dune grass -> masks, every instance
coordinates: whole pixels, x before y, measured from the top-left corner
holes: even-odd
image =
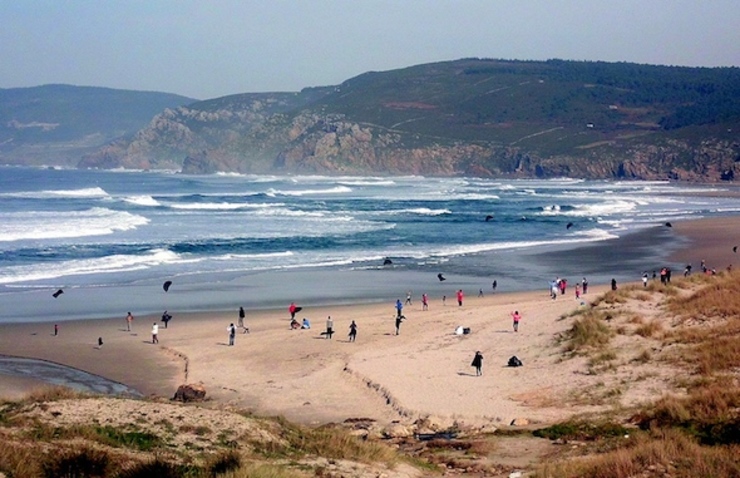
[[[569,477],[616,478],[665,476],[676,477],[723,477],[740,476],[740,382],[737,376],[740,365],[740,274],[733,272],[714,276],[698,275],[679,279],[667,285],[651,282],[644,292],[662,293],[666,317],[674,319],[669,329],[665,328],[666,321],[655,320],[647,322],[636,316],[626,321],[637,326],[633,334],[660,340],[673,351],[668,356],[669,363],[687,370],[682,384],[686,387],[685,394],[667,394],[656,401],[640,406],[630,421],[641,429],[624,435],[630,438],[612,441],[613,448],[572,459],[554,459],[543,464],[536,472],[536,477],[561,478]],[[605,344],[605,332],[587,316],[576,320],[568,338],[567,350],[576,351]],[[549,438],[589,439],[578,433],[583,428],[569,421],[538,432]],[[617,293],[609,292],[604,300],[596,303],[620,304]],[[634,360],[647,361],[653,359],[650,350],[644,350]],[[625,288],[620,292],[627,294],[631,292]],[[593,422],[585,428],[592,429]]]
[[[577,459],[547,462],[538,469],[534,476],[538,478],[632,478],[636,477],[707,478],[723,478],[740,476],[740,463],[737,458],[740,454],[740,447],[734,446],[710,447],[702,446],[681,432],[669,429],[631,435],[614,450]]]
[[[595,310],[591,310],[579,317],[575,319],[572,326],[560,339],[564,342],[563,351],[573,355],[581,355],[604,348],[609,342],[614,333],[605,323],[605,313]]]

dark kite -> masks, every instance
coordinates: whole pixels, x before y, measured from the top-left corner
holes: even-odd
[[[166,293],[167,292],[172,284],[172,281],[168,280],[169,281],[165,281],[163,285],[163,289]]]
[[[485,221],[487,222],[493,219],[493,216],[492,215],[488,215],[485,217]]]
[[[574,223],[573,222],[569,222],[566,226],[566,229],[569,229],[574,226]]]
[[[60,295],[64,293],[62,289],[60,289],[51,295],[55,298],[59,297]]]
[[[442,275],[444,274],[440,273],[436,275],[438,276],[436,277],[440,280],[438,281],[444,281],[447,279]]]

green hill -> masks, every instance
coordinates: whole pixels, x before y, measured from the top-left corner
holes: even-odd
[[[153,116],[166,108],[171,108],[193,102],[193,99],[167,93],[120,90],[105,88],[64,85],[47,85],[28,88],[0,89],[0,162],[62,163],[72,160],[75,164],[83,152],[103,145],[112,139],[132,133],[146,126]]]
[[[611,178],[707,180],[732,180],[740,171],[740,68],[695,68],[616,63],[551,60],[543,62],[482,59],[462,59],[382,72],[368,72],[335,86],[308,88],[296,93],[239,94],[160,111],[143,129],[82,157],[79,167],[182,168],[184,172],[203,173],[218,171],[342,174],[408,174],[541,177],[564,176]]]

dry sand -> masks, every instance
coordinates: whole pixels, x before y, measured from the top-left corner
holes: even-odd
[[[151,344],[150,327],[160,317],[136,317],[133,332],[126,332],[124,315],[116,319],[63,322],[59,336],[53,336],[53,323],[0,325],[0,354],[39,358],[75,367],[127,384],[146,394],[170,397],[180,383],[203,383],[211,399],[220,404],[249,409],[261,414],[281,414],[292,420],[311,424],[365,417],[383,422],[412,420],[425,414],[472,423],[507,424],[519,416],[534,422],[548,422],[599,408],[597,403],[574,399],[573,390],[587,391],[604,385],[604,379],[584,373],[586,359],[564,360],[554,339],[570,325],[560,317],[584,306],[569,287],[567,294],[552,301],[547,291],[485,295],[481,297],[471,290],[460,308],[451,290],[445,305],[439,297],[430,298],[429,311],[422,311],[419,294],[404,311],[407,318],[398,336],[394,334],[394,298],[383,304],[305,308],[297,318],[309,317],[312,330],[290,330],[288,310],[246,312],[250,334],[237,333],[235,346],[228,346],[227,325],[237,322],[237,311],[175,316],[167,329],[160,327],[159,344]],[[735,256],[731,249],[740,229],[740,217],[674,224],[675,231],[689,238],[687,249],[676,253],[675,260],[693,263],[696,271],[702,258],[711,267],[725,267]],[[634,403],[661,392],[660,370],[640,370],[640,383],[622,394],[622,401]],[[0,397],[13,398],[36,383],[0,376]],[[470,363],[477,349],[484,355],[483,375],[477,378]],[[328,315],[334,319],[336,334],[330,341],[321,335]],[[513,333],[510,313],[517,309],[523,317],[518,333]],[[359,325],[356,343],[347,342],[347,334],[351,319]],[[513,354],[521,358],[525,366],[511,369],[505,365]],[[471,328],[472,334],[459,336],[453,333],[458,325]],[[591,286],[586,300],[604,291],[605,286]],[[634,375],[612,377],[616,381],[637,381]],[[97,348],[97,338],[104,337],[105,346]]]

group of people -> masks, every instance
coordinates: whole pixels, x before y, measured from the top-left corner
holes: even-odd
[[[155,321],[152,326],[151,333],[151,344],[158,344],[159,342],[158,336],[159,330],[159,325]],[[135,319],[131,311],[128,311],[125,319],[126,323],[126,331],[131,333],[133,323]],[[168,326],[168,322],[172,319],[172,315],[169,314],[167,310],[165,310],[162,316],[161,320],[164,324],[166,329]],[[102,337],[98,337],[98,348],[102,347],[103,343]],[[55,325],[55,335],[59,334],[58,333],[58,327],[59,326]]]
[[[556,277],[556,279],[550,283],[549,289],[551,298],[555,300],[558,295],[565,295],[567,290],[568,282],[566,278],[562,278]],[[574,289],[574,294],[576,299],[580,299],[581,294],[586,294],[588,290],[588,282],[585,276],[580,282],[576,282]]]

